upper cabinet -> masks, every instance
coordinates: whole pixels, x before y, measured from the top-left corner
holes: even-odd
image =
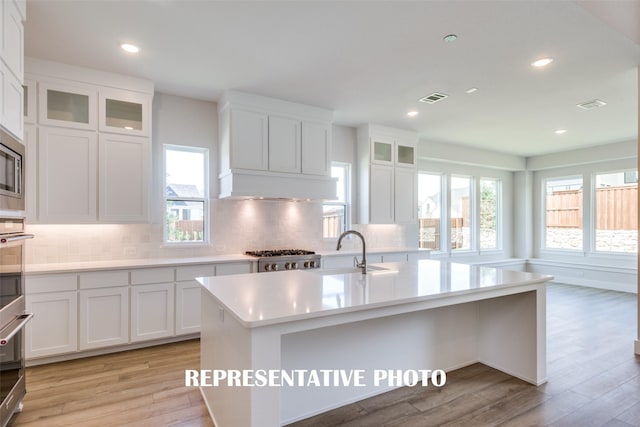
[[[150,132],[151,101],[152,95],[144,93],[103,88],[99,90],[99,131],[104,132],[119,133],[140,136],[149,136]]]
[[[253,198],[336,199],[336,181],[330,175],[331,153],[331,130],[332,112],[315,107],[233,91],[228,91],[218,105],[220,132],[220,197]]]
[[[45,81],[40,81],[38,102],[39,106],[39,115],[38,120],[39,124],[89,130],[95,130],[97,122],[96,103],[97,89],[81,84],[58,84]]]
[[[23,101],[22,86],[24,78],[24,29],[23,22],[25,18],[26,10],[24,0],[3,0],[0,6],[0,126],[14,135],[19,139],[23,140]]]
[[[24,92],[24,120],[28,125],[27,153],[38,153],[27,157],[27,171],[36,171],[29,175],[29,182],[38,184],[29,187],[29,202],[26,212],[32,223],[148,223],[151,177],[151,112],[153,86],[151,82],[62,64],[27,58],[27,77],[19,93]]]
[[[359,223],[392,224],[408,224],[417,222],[417,149],[418,139],[417,134],[403,130],[374,125],[366,125],[358,128],[359,201]]]

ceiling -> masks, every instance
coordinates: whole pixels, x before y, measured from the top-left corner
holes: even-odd
[[[368,122],[418,131],[423,140],[471,146],[523,156],[530,156],[638,138],[638,85],[637,68],[640,63],[640,1],[329,1],[238,1],[144,0],[112,1],[28,0],[24,51],[29,56],[151,79],[159,92],[215,101],[227,88],[333,109],[336,124],[355,126]],[[416,100],[435,91],[450,95],[432,106]],[[118,44],[126,41],[139,45],[142,50],[136,57],[121,51]],[[585,111],[575,105],[595,99],[607,102],[605,107]],[[531,67],[532,60],[549,56],[556,60],[542,70]],[[443,42],[443,36],[454,33],[459,37],[454,43]],[[417,109],[419,115],[411,119],[406,112]],[[470,95],[464,92],[473,86],[479,89]],[[553,132],[558,129],[568,130],[560,136]]]

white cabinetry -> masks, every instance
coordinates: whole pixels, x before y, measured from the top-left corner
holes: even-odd
[[[131,288],[131,341],[133,342],[168,337],[174,334],[174,283],[161,283],[159,284],[138,285]]]
[[[26,311],[37,315],[26,325],[26,358],[32,358],[74,352],[78,350],[77,318],[78,314],[77,279],[76,274],[54,274],[30,277],[26,281]]]
[[[168,337],[174,335],[174,268],[135,269],[131,273],[131,341],[134,342]]]
[[[97,143],[97,136],[95,132],[64,128],[40,127],[38,142],[38,217],[40,222],[61,223],[95,222],[96,216]]]
[[[98,171],[99,220],[106,222],[144,222],[148,221],[149,187],[151,150],[148,138],[111,134],[101,134],[99,140],[99,167]]]
[[[151,111],[153,86],[151,82],[113,74],[107,75],[91,70],[42,60],[28,59],[26,65],[28,73],[24,88],[27,98],[24,108],[24,120],[37,126],[38,163],[36,168],[36,156],[27,157],[27,170],[36,169],[38,186],[31,187],[30,192],[37,192],[37,206],[29,206],[27,213],[32,222],[49,223],[144,223],[149,221],[149,210],[151,170]]]
[[[89,130],[95,130],[97,127],[96,118],[97,120],[96,105],[97,89],[87,85],[79,84],[62,84],[45,81],[40,81],[38,86],[39,90],[38,102],[39,108],[38,121],[40,125],[59,126],[70,128]]]
[[[129,343],[129,272],[117,270],[113,271],[84,273],[79,274],[79,314],[79,350],[85,350]]]
[[[83,290],[79,291],[80,311],[79,330],[80,342],[79,349],[84,350],[117,345],[127,343],[129,336],[129,292],[128,287],[114,287],[110,288]]]
[[[220,142],[220,197],[245,197],[335,199],[336,191],[335,180],[330,177],[332,111],[323,109],[229,90],[219,104]]]
[[[0,6],[0,125],[20,139],[23,137],[23,98],[22,85],[24,78],[24,28],[23,24],[25,7],[24,1],[17,2],[4,0]]]
[[[391,223],[402,224],[415,223],[417,219],[417,159],[416,155],[418,139],[416,134],[402,130],[372,125],[366,125],[358,128],[358,135],[359,199],[359,205],[360,223]]]

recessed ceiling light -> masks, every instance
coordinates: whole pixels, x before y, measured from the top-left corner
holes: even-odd
[[[553,62],[553,58],[549,57],[545,57],[547,58],[542,58],[535,61],[531,63],[531,66],[540,68],[548,65]]]
[[[129,53],[138,53],[140,50],[141,49],[137,46],[132,44],[126,43],[122,43],[120,46],[123,50]]]
[[[420,113],[417,111],[411,111],[407,112],[407,114],[409,117],[414,117],[418,115]]]
[[[453,42],[457,40],[457,35],[454,34],[450,34],[443,37],[443,41],[448,43]]]
[[[468,94],[470,94],[475,92],[479,89],[475,87],[473,87],[468,89],[465,92]]]
[[[556,132],[554,133],[559,134],[563,134],[567,132],[567,130],[565,129],[559,129],[554,131]]]

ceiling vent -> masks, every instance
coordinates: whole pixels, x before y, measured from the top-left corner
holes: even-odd
[[[594,100],[593,100],[577,104],[577,108],[578,107],[582,109],[588,110],[601,107],[607,105],[607,103],[601,100],[596,99]]]
[[[448,95],[436,92],[419,99],[420,102],[431,104],[435,103],[443,99],[448,97]]]

